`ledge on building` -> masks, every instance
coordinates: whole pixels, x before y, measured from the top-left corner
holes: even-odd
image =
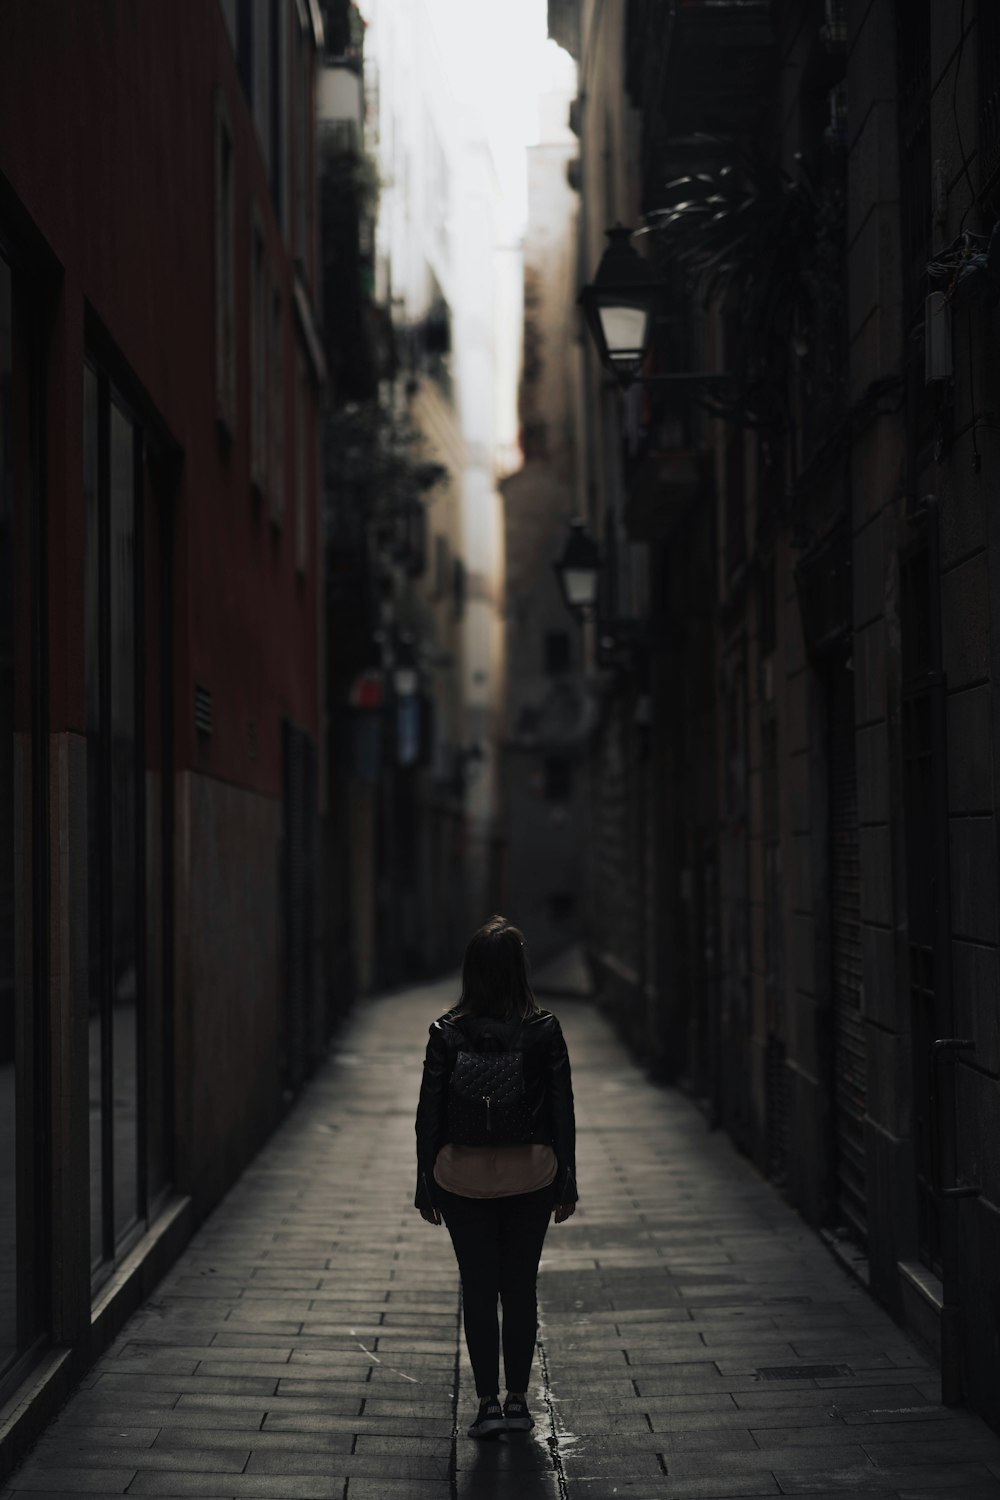
[[[194,1229],[192,1198],[176,1195],[169,1199],[153,1224],[115,1270],[93,1306],[88,1339],[79,1345],[47,1348],[0,1410],[0,1478],[10,1473],[58,1411],[91,1364],[105,1350],[128,1319],[150,1294],[190,1239]]]
[[[897,1265],[905,1327],[930,1349],[940,1361],[941,1355],[941,1330],[943,1303],[943,1288],[941,1280],[920,1262],[898,1261]]]

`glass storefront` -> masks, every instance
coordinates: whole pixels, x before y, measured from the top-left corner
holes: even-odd
[[[32,449],[35,415],[29,315],[32,301],[21,289],[18,271],[0,249],[0,1381],[37,1340],[42,1327],[43,1245],[39,1234],[41,1194],[37,1118],[43,961],[35,950],[44,932],[44,860],[39,791],[44,785],[44,767],[37,763],[45,741],[37,726],[41,707],[36,692],[41,626],[35,559],[41,522],[39,496],[35,493]]]
[[[154,527],[152,550],[142,546],[151,499],[144,430],[113,383],[99,367],[87,363],[84,372],[84,487],[86,578],[86,690],[87,718],[91,1261],[96,1283],[148,1222],[150,1200],[167,1181],[163,1130],[165,1048],[163,990],[162,778],[158,765],[157,729],[163,718],[157,692],[164,675],[158,670],[161,629],[157,570],[150,565],[159,535]]]

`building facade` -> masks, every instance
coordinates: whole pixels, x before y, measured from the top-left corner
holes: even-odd
[[[594,277],[601,229],[617,219],[639,226],[663,296],[644,375],[689,372],[716,380],[642,384],[616,394],[591,367],[585,399],[593,432],[577,449],[577,492],[606,555],[595,665],[613,702],[592,745],[592,949],[620,1024],[665,1075],[687,1085],[894,1314],[939,1352],[945,1400],[964,1400],[998,1425],[998,1028],[994,552],[989,485],[996,468],[992,339],[1000,37],[991,7],[791,0],[754,4],[552,3],[549,29],[578,59],[581,205],[579,285]],[[603,636],[629,646],[606,673]],[[632,706],[649,693],[648,729]]]
[[[5,1399],[3,1463],[7,1465],[264,1139],[327,1037],[314,960],[315,825],[319,698],[318,400],[324,369],[314,312],[317,281],[313,72],[323,24],[314,4],[224,3],[145,8],[114,3],[93,15],[40,2],[5,15],[0,81],[0,656],[3,725],[0,734],[0,997],[3,1094],[0,1378]]]
[[[502,627],[503,538],[498,484],[504,452],[515,443],[503,391],[516,381],[516,325],[509,315],[513,269],[496,256],[502,237],[499,184],[479,122],[467,118],[456,103],[453,71],[441,43],[441,6],[374,0],[362,7],[364,19],[365,152],[377,184],[371,259],[371,297],[379,329],[374,388],[366,395],[373,459],[365,475],[332,474],[327,520],[355,585],[367,578],[362,634],[350,664],[330,690],[347,727],[349,806],[345,815],[351,855],[353,903],[350,921],[361,991],[457,967],[466,938],[498,906],[502,872],[496,756],[504,671]]]
[[[507,680],[502,803],[506,845],[504,910],[525,931],[535,964],[544,964],[580,941],[584,910],[579,874],[586,844],[586,746],[597,709],[583,670],[583,641],[567,613],[552,565],[576,511],[575,442],[582,353],[575,311],[577,199],[568,177],[578,151],[567,118],[574,90],[567,85],[541,97],[539,140],[528,149],[528,210],[523,252],[524,322],[520,407],[522,468],[503,483],[506,553]]]

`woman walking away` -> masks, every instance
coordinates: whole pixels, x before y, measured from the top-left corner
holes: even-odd
[[[429,1224],[446,1224],[454,1246],[462,1281],[465,1333],[480,1403],[478,1414],[467,1431],[472,1438],[493,1437],[505,1429],[528,1430],[534,1425],[526,1399],[537,1328],[536,1279],[541,1251],[551,1212],[559,1224],[573,1213],[576,1205],[574,1112],[569,1057],[557,1018],[538,1007],[529,985],[523,935],[503,917],[495,916],[471,937],[464,956],[460,1003],[431,1025],[416,1118],[418,1177],[415,1205]],[[503,1311],[502,1338],[506,1399],[500,1405],[498,1297]]]

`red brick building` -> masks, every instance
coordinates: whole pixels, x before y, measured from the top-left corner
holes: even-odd
[[[178,0],[166,7],[111,0],[97,8],[18,0],[4,11],[0,71],[0,1322],[0,1397],[16,1397],[31,1375],[49,1406],[256,1149],[324,1038],[312,960],[313,837],[319,708],[318,392],[325,374],[313,307],[317,278],[313,80],[323,27],[315,0]],[[30,1420],[1,1433],[0,1469],[27,1434]]]

